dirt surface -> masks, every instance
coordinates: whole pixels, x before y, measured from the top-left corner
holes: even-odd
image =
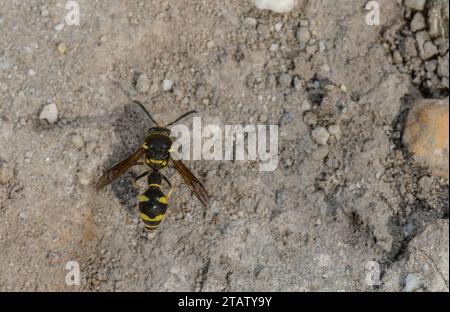
[[[155,0],[151,1],[80,1],[80,26],[64,25],[66,1],[0,0],[0,291],[36,291],[81,290],[128,291],[398,291],[403,290],[448,291],[448,179],[437,177],[411,158],[401,141],[406,115],[417,99],[448,97],[448,33],[432,39],[439,51],[423,60],[404,44],[419,39],[407,29],[414,13],[398,1],[380,0],[381,25],[368,27],[362,1],[300,1],[292,11],[283,15],[256,8],[250,1],[233,0],[207,1]],[[158,121],[170,121],[192,108],[198,110],[204,124],[254,124],[279,125],[279,167],[273,172],[260,172],[256,161],[189,161],[185,162],[201,178],[212,197],[210,208],[203,209],[172,168],[166,171],[176,189],[166,218],[155,235],[146,233],[138,217],[137,198],[145,186],[133,186],[133,179],[145,170],[137,166],[102,192],[96,192],[91,184],[105,168],[126,157],[142,144],[150,122],[130,99],[142,100]],[[66,262],[78,261],[81,272],[81,286],[66,286]],[[53,125],[38,117],[47,104],[56,104],[59,119]],[[173,87],[164,91],[163,80],[173,81]],[[379,266],[379,277],[374,271],[371,260]]]

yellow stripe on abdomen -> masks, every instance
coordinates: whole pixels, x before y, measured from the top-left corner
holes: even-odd
[[[150,217],[143,213],[140,213],[140,217],[143,221],[152,222],[162,221],[164,218],[164,214],[159,215],[154,218],[150,218]]]
[[[140,195],[138,198],[139,202],[148,202],[149,200],[149,198],[148,197],[144,195]]]

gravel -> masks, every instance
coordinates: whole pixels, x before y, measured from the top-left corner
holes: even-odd
[[[419,12],[415,14],[410,24],[410,28],[412,32],[416,32],[420,30],[423,30],[426,26],[425,18],[424,17],[422,13]]]
[[[265,10],[270,10],[274,12],[281,13],[287,13],[291,11],[296,5],[297,4],[297,0],[255,0],[255,5],[258,9]]]
[[[39,116],[40,119],[43,120],[47,121],[49,124],[53,124],[57,122],[58,120],[58,109],[55,103],[52,103],[45,106],[44,107],[41,112]]]
[[[409,8],[419,11],[421,11],[424,9],[426,2],[426,0],[405,0],[403,4]]]
[[[72,138],[72,143],[76,149],[81,149],[85,147],[85,144],[82,136],[78,135],[74,135]]]
[[[406,277],[405,282],[405,286],[403,290],[405,292],[412,292],[417,291],[420,287],[420,279],[418,275],[413,273],[409,273]]]
[[[81,25],[54,29],[55,24],[64,22],[65,9],[49,0],[43,17],[43,6],[17,1],[4,1],[0,9],[0,26],[11,31],[0,32],[0,235],[0,291],[397,291],[403,290],[411,273],[420,279],[418,291],[448,291],[448,180],[417,160],[402,141],[408,116],[420,98],[446,99],[444,68],[448,67],[447,36],[432,36],[429,21],[435,1],[429,0],[422,13],[428,26],[415,32],[409,28],[416,12],[395,1],[383,1],[381,26],[365,28],[361,1],[351,0],[345,6],[338,2],[299,1],[289,12],[281,13],[255,8],[255,2],[232,0],[228,1],[166,1],[164,5],[148,1],[81,2]],[[205,210],[172,168],[163,171],[174,187],[166,217],[156,234],[146,234],[139,219],[137,199],[145,188],[145,180],[134,186],[133,181],[147,166],[134,166],[104,190],[96,191],[91,184],[106,169],[133,153],[142,143],[151,122],[130,99],[142,101],[154,118],[164,124],[195,108],[204,125],[278,125],[278,166],[273,172],[259,172],[259,161],[185,161],[185,165],[202,181],[211,196],[211,206]],[[81,271],[81,286],[70,286],[65,283],[67,261],[78,261]],[[378,261],[382,270],[380,286],[367,284],[365,266],[370,261]],[[422,43],[431,42],[439,53],[424,61],[419,54],[416,34],[427,32]],[[57,124],[50,125],[39,117],[46,103],[57,104]],[[138,90],[139,75],[147,75],[148,81]],[[299,43],[297,32],[301,27],[306,32]],[[191,127],[191,116],[179,123]],[[396,50],[401,56],[394,65],[393,54]],[[31,68],[37,75],[28,77]]]
[[[256,19],[252,17],[247,17],[243,20],[243,24],[247,26],[256,26],[257,24],[257,19]]]
[[[62,42],[61,42],[59,43],[58,43],[57,47],[57,51],[61,54],[66,54],[68,50],[66,43]]]
[[[168,91],[172,90],[174,82],[168,79],[166,79],[163,81],[162,88],[163,90],[167,92]]]
[[[285,73],[283,73],[279,78],[279,83],[281,86],[286,88],[291,87],[292,83],[292,78],[289,74]]]
[[[150,81],[146,74],[142,74],[137,78],[136,85],[136,91],[137,91],[142,94],[143,94],[147,93],[150,89],[151,82]]]
[[[320,126],[314,129],[311,134],[312,138],[319,144],[324,145],[326,145],[330,136],[329,132],[324,127],[320,127]]]
[[[296,37],[299,43],[303,43],[304,44],[308,43],[311,38],[311,34],[309,28],[306,26],[302,26],[297,30]]]

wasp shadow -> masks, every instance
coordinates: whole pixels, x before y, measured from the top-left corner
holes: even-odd
[[[128,103],[119,108],[114,111],[116,117],[112,121],[113,131],[119,139],[119,143],[112,147],[112,152],[110,157],[104,162],[103,167],[104,170],[113,166],[126,158],[133,153],[143,144],[148,130],[151,126],[151,122],[143,112],[141,108],[137,105],[132,103]],[[141,192],[134,183],[136,177],[148,169],[142,165],[138,165],[133,167],[126,173],[111,184],[112,191],[121,204],[130,216],[136,216],[137,198]]]

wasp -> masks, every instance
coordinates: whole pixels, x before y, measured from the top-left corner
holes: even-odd
[[[139,196],[139,205],[140,217],[146,230],[150,232],[156,231],[158,227],[163,220],[168,207],[168,203],[172,193],[173,188],[169,180],[161,171],[171,163],[176,170],[182,177],[184,181],[205,208],[209,205],[209,196],[204,186],[184,164],[181,160],[174,159],[171,154],[171,149],[174,138],[170,137],[170,131],[169,127],[178,122],[189,115],[197,113],[195,110],[187,112],[172,122],[164,126],[158,124],[140,101],[132,101],[136,104],[145,112],[155,126],[151,127],[148,131],[144,143],[137,150],[122,161],[105,171],[95,184],[96,189],[100,190],[114,181],[135,165],[142,164],[141,159],[144,158],[144,163],[148,166],[148,170],[136,178],[135,182],[147,176],[147,188],[144,193]],[[170,189],[168,193],[163,193],[162,183],[166,182]]]

